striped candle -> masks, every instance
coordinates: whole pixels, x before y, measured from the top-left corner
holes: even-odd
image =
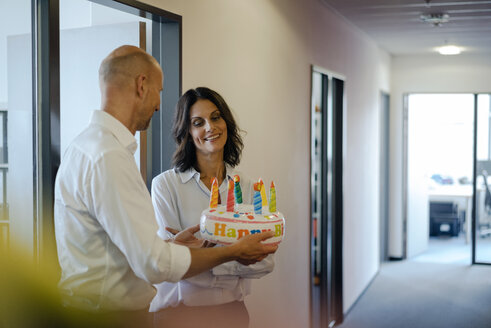
[[[262,214],[262,202],[261,195],[259,190],[260,188],[260,184],[258,183],[254,183],[254,197],[253,195],[254,213],[257,214]]]
[[[234,181],[231,179],[228,180],[228,185],[227,204],[227,212],[234,212],[234,207],[235,203],[234,196]]]
[[[210,208],[216,208],[218,204],[218,184],[216,176],[212,181],[211,189],[210,204]]]
[[[274,182],[272,180],[270,187],[270,192],[269,207],[269,211],[272,213],[276,212],[276,194]]]
[[[240,177],[237,175],[235,175],[234,178],[234,188],[235,200],[236,204],[242,204],[242,193],[240,185]]]
[[[260,187],[260,193],[262,201],[262,206],[267,206],[267,199],[265,187],[263,180],[260,177],[259,181]]]

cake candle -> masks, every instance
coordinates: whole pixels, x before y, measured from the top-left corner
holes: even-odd
[[[260,183],[254,183],[254,194],[253,198],[254,212],[256,214],[262,214],[262,201],[260,191]]]
[[[260,177],[259,181],[260,187],[260,191],[262,202],[262,206],[267,206],[267,199],[265,187],[263,180]]]
[[[234,181],[231,179],[229,179],[228,182],[228,186],[227,205],[227,212],[234,212],[234,207],[235,203],[234,196]]]
[[[234,188],[235,200],[236,204],[242,204],[242,193],[240,185],[240,177],[237,175],[235,175],[234,178]]]
[[[211,187],[210,204],[210,208],[216,208],[218,204],[218,183],[216,178],[217,177],[213,178]]]
[[[269,207],[269,211],[272,213],[276,212],[276,194],[274,182],[272,180],[270,187],[270,192]]]

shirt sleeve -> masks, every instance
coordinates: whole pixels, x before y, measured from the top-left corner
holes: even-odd
[[[177,204],[177,199],[171,194],[168,182],[160,175],[152,180],[151,191],[151,196],[153,207],[154,208],[156,221],[159,227],[159,236],[164,240],[174,237],[171,233],[166,230],[166,226],[180,231],[184,229],[179,218],[179,214]]]
[[[158,229],[149,193],[143,181],[133,158],[129,152],[114,150],[106,153],[95,161],[88,180],[91,197],[91,211],[106,232],[109,238],[125,256],[135,275],[151,283],[159,283],[165,281],[175,282],[179,281],[189,268],[191,261],[190,250],[186,247],[166,242],[157,236]]]

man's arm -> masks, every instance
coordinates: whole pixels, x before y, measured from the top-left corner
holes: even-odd
[[[183,279],[188,278],[226,262],[236,260],[246,262],[250,264],[263,260],[267,255],[275,252],[278,245],[265,245],[260,242],[274,236],[274,233],[270,231],[257,234],[248,235],[242,238],[237,242],[230,246],[210,248],[200,248],[203,244],[203,240],[197,238],[193,235],[199,230],[199,225],[195,225],[176,234],[174,238],[169,240],[177,244],[185,245],[189,247],[191,254],[191,264]]]
[[[265,258],[268,254],[274,253],[277,249],[277,245],[265,245],[260,242],[274,236],[272,230],[258,234],[248,235],[242,238],[237,242],[230,246],[209,248],[190,248],[191,254],[191,264],[183,279],[188,278],[226,262],[234,260],[241,260],[253,263],[260,261]]]

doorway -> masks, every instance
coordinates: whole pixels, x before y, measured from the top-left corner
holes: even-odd
[[[344,102],[344,82],[342,78],[318,67],[312,67],[311,136],[311,305],[311,317],[312,327],[318,328],[331,327],[343,321],[342,268],[343,203],[343,183],[342,179],[343,171],[343,124]]]
[[[417,261],[465,265],[473,263],[487,263],[491,262],[491,224],[491,197],[488,186],[488,174],[491,170],[489,117],[490,109],[489,94],[410,94],[405,97],[405,120],[406,178],[405,249],[405,257]]]
[[[389,228],[389,160],[390,116],[390,98],[389,94],[385,92],[380,92],[380,127],[381,125],[380,134],[380,202],[379,206],[380,210],[380,263],[384,262],[389,259],[388,250]]]

